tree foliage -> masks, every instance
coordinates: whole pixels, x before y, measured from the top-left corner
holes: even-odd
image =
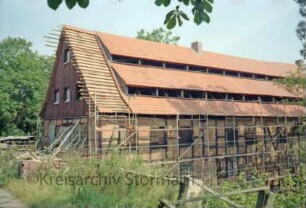
[[[70,9],[71,9],[77,4],[82,8],[86,8],[89,4],[89,0],[65,0],[66,6]],[[63,0],[48,0],[48,6],[54,10],[55,10],[59,7]]]
[[[8,38],[0,42],[0,124],[0,136],[19,134],[35,133],[37,117],[41,108],[42,100],[48,84],[53,59],[45,56],[40,56],[37,52],[33,52],[31,48],[31,43],[21,38]]]
[[[290,72],[289,75],[284,78],[280,80],[280,83],[284,85],[290,92],[296,95],[301,95],[306,86],[306,80],[305,82],[304,72],[302,66],[295,71]]]
[[[297,36],[302,43],[302,49],[300,51],[301,55],[306,59],[306,20],[305,22],[306,14],[306,0],[294,0],[299,6],[299,12],[301,16],[303,19],[298,23],[296,31],[297,35]]]
[[[286,89],[294,94],[299,96],[303,95],[304,91],[306,88],[306,78],[304,74],[303,62],[302,64],[301,61],[299,61],[297,70],[289,73],[289,75],[284,78],[280,80],[278,80],[278,83],[282,84]],[[300,52],[304,59],[306,58],[306,39],[305,41],[306,35],[306,22],[305,20],[301,20],[298,24],[296,31],[297,35],[297,36],[301,41],[303,45],[303,50],[302,48]],[[300,15],[305,18],[306,16],[306,0],[293,0],[298,4],[299,4],[300,9],[299,10]],[[303,104],[306,105],[306,101],[305,98]]]
[[[178,36],[172,36],[172,32],[171,31],[167,31],[162,28],[157,28],[159,29],[155,29],[150,32],[147,32],[143,29],[137,32],[136,38],[146,40],[163,43],[172,44],[177,44],[177,43],[180,39],[180,37]]]
[[[180,9],[182,4],[186,7],[190,8],[193,16],[193,20],[195,24],[199,25],[203,22],[209,23],[210,21],[209,12],[210,14],[213,10],[212,4],[214,3],[214,0],[155,0],[155,5],[160,6],[168,7],[173,1],[177,3],[173,10],[169,11],[165,17],[164,23],[168,29],[172,29],[177,25],[182,26],[184,21],[189,21],[189,17],[185,12]],[[82,8],[86,8],[89,4],[89,0],[64,0],[68,8],[71,9],[78,4]],[[48,0],[48,6],[54,10],[55,10],[62,4],[63,0]]]
[[[180,9],[180,5],[182,3],[186,6],[191,8],[194,24],[195,22],[198,26],[199,25],[203,22],[209,23],[210,22],[210,18],[208,14],[212,12],[213,8],[212,6],[213,2],[213,0],[178,0],[179,3],[174,10],[171,11],[166,15],[164,23],[167,27],[169,29],[170,29],[174,28],[177,24],[177,22],[179,26],[183,26],[183,21],[189,21],[189,17]],[[163,6],[168,7],[171,2],[171,0],[155,0],[155,4],[158,6]]]

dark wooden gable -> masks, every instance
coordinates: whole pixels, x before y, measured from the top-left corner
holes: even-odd
[[[73,59],[70,52],[64,52],[70,50],[62,34],[61,35],[56,55],[56,59],[50,81],[48,92],[46,98],[41,114],[44,119],[65,118],[72,118],[84,116],[88,115],[88,106],[84,100],[85,99],[78,99],[78,90],[79,90],[77,85],[80,78],[75,67],[72,63],[73,63]],[[70,101],[65,103],[65,90],[69,89],[70,93]],[[55,104],[55,91],[58,90],[59,94],[59,102]],[[70,56],[70,60],[66,64],[64,60],[68,57],[65,58],[65,53]]]

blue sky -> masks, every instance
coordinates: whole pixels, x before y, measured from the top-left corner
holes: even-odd
[[[260,60],[294,63],[294,61],[301,58],[298,52],[302,45],[297,38],[295,32],[296,26],[300,18],[298,14],[298,7],[293,0],[215,0],[214,10],[211,16],[211,23],[197,26],[192,22],[184,23],[183,27],[173,29],[173,33],[181,37],[178,45],[190,46],[191,42],[198,40],[202,42],[205,50]],[[0,40],[8,36],[25,38],[33,43],[33,48],[44,54],[52,54],[52,49],[46,46],[43,36],[47,34],[58,25],[64,24],[68,24],[94,30],[98,30],[120,35],[134,37],[139,30],[143,28],[148,31],[163,26],[164,15],[175,6],[176,0],[172,0],[172,4],[168,8],[158,7],[154,5],[154,0],[90,0],[90,6],[85,10],[77,7],[72,10],[68,10],[64,4],[56,11],[49,9],[45,0],[0,0]],[[189,7],[184,9],[189,12]]]

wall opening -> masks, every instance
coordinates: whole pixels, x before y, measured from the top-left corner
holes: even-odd
[[[139,64],[139,59],[135,58],[121,56],[115,55],[114,56],[113,54],[112,59],[114,62],[119,62],[133,64]]]
[[[207,98],[211,100],[225,100],[226,98],[226,94],[224,93],[213,93],[209,92],[208,94],[207,92]]]

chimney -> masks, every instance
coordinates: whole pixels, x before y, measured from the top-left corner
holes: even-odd
[[[202,47],[202,42],[198,41],[195,42],[194,41],[191,45],[191,48],[198,53],[202,53],[203,52]]]

